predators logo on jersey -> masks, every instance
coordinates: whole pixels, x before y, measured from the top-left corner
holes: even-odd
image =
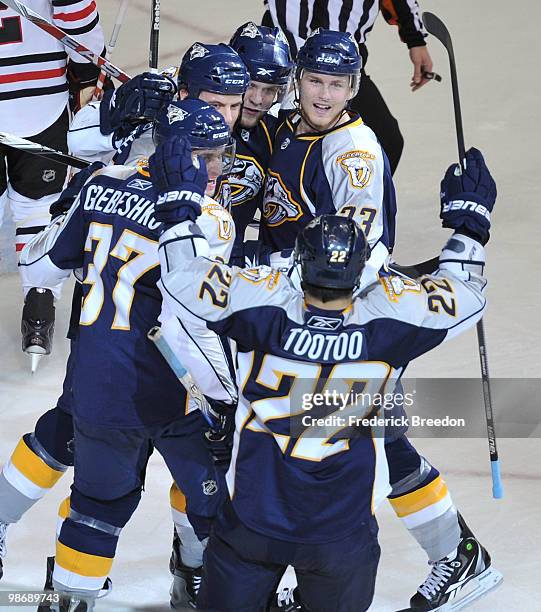
[[[264,172],[262,168],[254,159],[249,157],[237,156],[235,159],[234,167],[228,179],[229,184],[231,188],[231,200],[233,207],[253,198],[257,195],[262,187],[264,179]]]
[[[285,186],[279,174],[269,170],[265,186],[265,190],[263,210],[263,215],[266,221],[266,225],[272,227],[278,226],[285,222],[295,221],[303,215],[301,205],[294,200],[290,192]]]
[[[341,155],[336,158],[336,163],[340,165],[348,175],[351,185],[356,188],[363,189],[369,184],[374,173],[374,161],[377,156],[367,151],[357,150],[355,151],[350,151]]]

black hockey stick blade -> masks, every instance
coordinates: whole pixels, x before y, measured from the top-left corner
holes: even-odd
[[[450,71],[455,119],[457,141],[459,157],[459,163],[463,166],[465,155],[465,145],[461,110],[455,59],[451,36],[445,24],[434,14],[430,12],[423,12],[422,17],[423,22],[428,32],[440,41],[446,49],[449,56]]]
[[[438,269],[439,263],[439,256],[432,258],[432,259],[408,266],[400,265],[394,262],[389,265],[389,269],[393,272],[395,272],[413,279],[417,278],[421,276],[434,273]]]

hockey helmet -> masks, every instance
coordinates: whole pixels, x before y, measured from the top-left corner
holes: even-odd
[[[343,216],[327,214],[316,218],[309,223],[297,237],[295,248],[295,261],[301,265],[301,274],[303,282],[316,287],[331,289],[353,290],[358,284],[368,255],[368,244],[364,234],[356,222]]]
[[[222,43],[214,45],[195,42],[183,56],[179,71],[177,83],[179,89],[186,88],[191,97],[197,98],[202,90],[225,95],[243,95],[248,87],[250,79],[246,67],[236,51],[227,45]]]
[[[223,174],[227,174],[231,170],[234,160],[235,146],[228,127],[221,114],[208,104],[198,99],[188,98],[182,100],[173,101],[161,111],[155,122],[153,130],[153,139],[156,146],[168,138],[175,136],[182,136],[188,139],[194,151],[216,149],[224,147],[223,160]]]
[[[318,28],[310,36],[298,51],[296,76],[299,80],[303,70],[323,74],[349,75],[351,79],[351,86],[355,94],[359,89],[362,61],[358,46],[352,35],[348,33]]]
[[[252,80],[275,85],[287,85],[293,66],[290,53],[289,44],[282,30],[277,27],[272,28],[258,25],[250,21],[239,27],[233,36],[230,42],[231,47],[237,52],[247,67]]]

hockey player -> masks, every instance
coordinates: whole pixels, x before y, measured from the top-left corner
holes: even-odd
[[[260,240],[274,251],[293,248],[296,237],[302,228],[317,215],[338,212],[351,218],[360,224],[367,237],[371,250],[370,265],[364,270],[365,277],[373,278],[387,259],[394,242],[395,195],[387,159],[372,130],[365,125],[360,117],[346,110],[348,102],[356,93],[359,87],[361,60],[356,43],[349,34],[327,30],[317,30],[298,52],[295,78],[298,110],[288,112],[278,127],[265,183],[260,234]]]
[[[312,612],[332,610],[359,612],[368,608],[372,600],[379,553],[374,509],[391,491],[382,433],[358,418],[378,416],[378,407],[353,401],[342,412],[315,397],[325,389],[349,393],[357,382],[372,398],[391,389],[408,362],[472,326],[482,315],[485,306],[483,268],[496,187],[479,151],[472,149],[466,155],[467,173],[461,176],[452,165],[442,181],[441,217],[444,226],[455,230],[441,253],[438,272],[415,281],[384,278],[361,298],[352,299],[352,292],[359,283],[367,253],[367,241],[353,220],[327,214],[310,222],[298,238],[295,253],[302,270],[302,293],[280,272],[266,267],[231,271],[208,259],[208,244],[195,222],[200,211],[196,195],[185,189],[182,175],[156,185],[169,206],[155,209],[166,230],[160,237],[161,286],[164,298],[180,319],[205,319],[209,328],[237,340],[240,394],[232,462],[226,478],[230,497],[217,520],[207,550],[198,608],[209,610],[266,610],[267,594],[275,587],[287,565],[294,565],[303,601]],[[412,609],[434,609],[455,597],[476,575],[479,579],[478,592],[494,587],[502,577],[490,567],[490,556],[468,532],[453,555],[441,562],[432,580],[425,585],[425,606],[412,602]],[[157,175],[170,155],[191,159],[186,141],[176,141],[150,158],[151,173]],[[330,425],[320,426],[318,418],[337,417]],[[191,168],[185,177],[191,188],[195,182]],[[185,194],[174,201],[172,194]]]
[[[237,233],[236,249],[240,252],[245,236],[245,230],[249,223],[253,221],[256,211],[261,209],[261,201],[266,171],[272,151],[274,135],[278,120],[268,112],[274,104],[281,101],[287,91],[293,66],[287,41],[280,28],[270,28],[247,22],[238,28],[230,42],[232,48],[238,53],[248,69],[250,76],[250,83],[244,97],[240,119],[235,125],[233,132],[236,142],[236,153],[235,164],[228,180],[231,191],[232,211]]]
[[[116,362],[118,369],[134,367],[139,376],[132,379],[134,384],[121,390],[108,385],[92,399],[87,388],[78,393],[81,385],[73,384],[73,401],[75,429],[75,453],[81,467],[75,477],[69,519],[63,524],[59,539],[54,577],[60,585],[73,585],[91,599],[100,583],[97,574],[110,566],[120,529],[135,507],[138,497],[138,472],[124,483],[108,481],[98,488],[95,479],[114,477],[114,473],[92,475],[92,461],[83,459],[93,445],[86,436],[90,427],[100,439],[118,436],[101,426],[101,421],[126,427],[120,438],[131,437],[131,459],[119,457],[130,474],[132,459],[142,466],[146,461],[145,440],[153,430],[162,428],[161,422],[174,419],[168,427],[174,435],[169,441],[159,439],[155,446],[164,454],[173,473],[180,476],[179,481],[188,495],[188,514],[202,537],[208,529],[208,519],[215,511],[220,489],[213,462],[205,447],[201,448],[201,418],[187,402],[186,395],[157,352],[146,340],[147,327],[158,314],[161,301],[152,283],[158,265],[154,237],[160,229],[153,216],[154,194],[146,169],[140,163],[137,168],[117,167],[106,169],[85,186],[79,200],[62,223],[51,226],[22,253],[27,282],[37,278],[49,281],[61,275],[79,255],[74,240],[85,241],[85,231],[93,241],[96,233],[109,232],[97,238],[96,249],[85,256],[92,261],[106,257],[99,274],[91,261],[86,263],[85,292],[79,328],[80,336],[75,347],[82,368],[92,359],[89,349],[102,335],[114,338],[108,345],[111,362],[103,359],[103,345],[99,348],[100,360],[109,371]],[[222,117],[206,104],[196,100],[171,103],[159,119],[155,132],[156,142],[173,132],[188,135],[200,159],[211,165],[210,178],[215,178],[224,171],[215,156],[229,142],[229,133]],[[201,220],[221,256],[225,259],[233,244],[234,230],[230,216],[205,197]],[[205,364],[198,363],[201,387],[216,395],[223,393],[223,380],[211,380]],[[213,349],[207,338],[199,338],[198,346],[210,354]],[[98,249],[101,244],[115,241],[118,233],[119,238],[113,251]],[[89,515],[101,522],[97,532],[88,527]],[[96,550],[97,558],[76,553],[80,545],[85,551]],[[88,308],[100,310],[94,322],[87,319]],[[48,254],[39,263],[32,263],[40,248]],[[95,404],[90,418],[86,405],[93,400]],[[24,470],[24,465],[18,461],[11,472]],[[180,453],[191,454],[182,467]],[[101,293],[104,301],[96,302],[96,291]],[[92,488],[93,499],[89,501],[87,492]],[[107,523],[110,511],[114,527]],[[81,370],[75,367],[74,376],[80,376]],[[96,537],[103,540],[98,551]],[[182,359],[191,359],[187,349]],[[81,557],[84,564],[75,567]],[[92,486],[84,477],[93,479]],[[82,545],[80,537],[88,538]],[[85,560],[93,566],[86,567]]]
[[[146,117],[153,118],[146,110],[148,100],[152,102],[161,87],[160,80],[177,78],[178,98],[193,97],[206,102],[220,112],[231,131],[239,116],[243,95],[249,83],[249,76],[243,63],[235,51],[226,45],[205,45],[195,42],[182,57],[181,72],[175,68],[166,70],[163,75],[144,74],[138,83],[129,82],[121,86],[115,95],[109,94],[100,102],[91,103],[75,116],[68,137],[69,149],[75,154],[90,160],[114,157],[115,163],[124,163],[136,158],[152,147],[152,124]],[[124,88],[125,92],[121,97],[118,93]]]
[[[57,150],[67,152],[66,138],[68,127],[68,95],[74,110],[90,99],[100,69],[0,2],[0,130],[24,137]],[[67,167],[24,152],[0,145],[0,225],[3,218],[4,204],[9,202],[16,227],[15,247],[18,253],[27,241],[50,221],[49,207],[58,197],[64,186]],[[51,21],[99,55],[104,49],[104,40],[95,3],[91,0],[28,0],[26,5]],[[28,353],[48,354],[51,349],[51,341],[54,324],[54,305],[51,290],[34,289],[27,294],[22,317],[22,349]]]

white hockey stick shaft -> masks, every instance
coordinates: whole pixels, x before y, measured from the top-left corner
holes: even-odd
[[[110,76],[122,82],[128,82],[131,78],[129,75],[103,57],[89,49],[70,36],[60,28],[29,8],[18,0],[2,0],[3,3],[11,8],[20,15],[26,18],[35,25],[49,34],[58,40],[65,46],[73,50],[92,63],[101,68]]]
[[[161,332],[160,327],[155,326],[148,332],[147,337],[153,342],[190,396],[197,404],[201,412],[211,427],[215,425],[209,415],[211,410],[209,403],[190,374],[173,351],[171,347]]]
[[[124,20],[130,0],[121,0],[109,42],[107,45],[105,59],[110,60],[117,41],[120,30],[123,24]],[[100,100],[103,94],[103,86],[107,75],[102,66],[93,96],[93,100]]]

